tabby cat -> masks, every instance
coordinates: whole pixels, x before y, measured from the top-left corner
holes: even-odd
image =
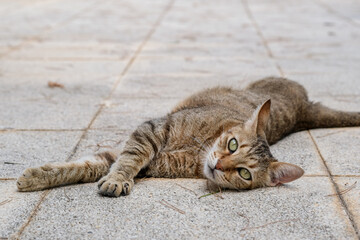
[[[270,152],[269,145],[274,143],[290,133],[306,129],[328,127],[337,127],[360,126],[360,113],[355,113],[336,111],[308,100],[306,90],[296,82],[281,78],[267,78],[253,83],[243,90],[221,87],[204,90],[186,99],[176,106],[172,112],[163,117],[144,122],[131,135],[122,151],[116,150],[101,153],[72,162],[49,164],[36,168],[27,168],[17,181],[18,191],[33,191],[67,184],[98,181],[99,192],[103,195],[116,197],[129,194],[134,184],[134,177],[145,176],[174,178],[178,177],[187,178],[205,178],[218,187],[233,189],[250,189],[287,183],[297,179],[303,175],[303,169],[290,163],[278,162]]]

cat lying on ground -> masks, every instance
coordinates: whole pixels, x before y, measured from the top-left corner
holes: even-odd
[[[34,191],[67,184],[98,181],[99,192],[103,195],[116,197],[129,194],[134,184],[134,177],[145,176],[175,178],[205,178],[218,187],[233,189],[251,189],[261,187],[272,186],[293,181],[302,176],[304,172],[300,167],[289,163],[279,162],[272,156],[269,146],[292,132],[315,128],[360,126],[360,113],[343,112],[330,109],[320,104],[309,102],[305,88],[297,83],[283,78],[267,78],[251,84],[243,90],[221,87],[204,90],[186,99],[176,106],[172,112],[165,116],[147,121],[140,125],[132,134],[126,143],[124,149],[104,152],[73,162],[47,164],[41,167],[26,169],[17,181],[18,191]]]

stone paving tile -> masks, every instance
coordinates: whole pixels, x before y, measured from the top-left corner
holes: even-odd
[[[72,150],[74,148],[82,133],[78,131],[70,132],[50,132],[46,131],[36,132],[12,132],[0,132],[0,178],[17,178],[26,168],[38,166],[47,163],[54,162],[65,161]]]
[[[324,7],[313,2],[305,2],[300,5],[295,1],[275,1],[270,5],[265,1],[249,1],[249,6],[277,62],[281,67],[286,76],[297,81],[305,86],[309,93],[311,99],[322,102],[334,108],[351,111],[359,111],[358,105],[360,93],[360,89],[355,79],[358,79],[360,75],[357,65],[360,53],[358,28],[351,26],[348,22],[329,12]],[[344,7],[349,9],[349,4],[345,4]],[[281,17],[287,21],[279,21]],[[267,23],[273,22],[271,26]],[[307,17],[311,13],[311,18]],[[302,34],[297,34],[300,30]]]
[[[143,180],[137,183],[132,193],[128,196],[115,199],[100,197],[96,192],[96,184],[87,184],[54,189],[44,201],[41,208],[24,232],[20,239],[43,238],[62,238],[65,230],[68,239],[88,238],[127,239],[186,239],[190,238],[203,239],[215,238],[226,239],[238,238],[251,239],[262,239],[270,236],[274,239],[312,239],[315,235],[319,239],[355,238],[354,232],[337,198],[327,196],[333,193],[330,181],[326,178],[304,178],[284,187],[271,188],[240,192],[227,191],[221,194],[222,198],[211,196],[204,197],[200,199],[198,197],[207,193],[204,180],[184,179],[171,180],[167,179],[155,179]]]
[[[52,80],[57,78],[63,81],[74,82],[70,77],[74,78],[81,83],[89,83],[96,81],[99,81],[92,84],[109,84],[109,82],[102,82],[103,79],[94,79],[94,77],[119,76],[128,61],[103,61],[102,59],[91,61],[75,61],[63,59],[59,59],[59,61],[42,61],[41,59],[33,60],[16,60],[15,61],[9,60],[2,61],[0,68],[0,70],[2,77],[11,80],[5,85],[9,85],[18,83],[35,82],[38,78],[42,80],[48,79]],[[19,68],[23,71],[19,72]],[[24,76],[28,77],[29,79],[25,78]],[[36,79],[31,79],[35,77]]]
[[[211,74],[220,77],[224,75],[249,74],[256,72],[260,72],[263,76],[270,75],[274,75],[278,73],[270,59],[256,59],[252,61],[248,61],[240,59],[220,59],[204,58],[194,59],[190,61],[182,57],[178,58],[172,57],[140,57],[137,60],[133,68],[131,69],[130,74],[166,74],[173,73],[181,74],[194,73],[192,74],[202,73]]]
[[[103,61],[81,62],[75,61],[90,55],[85,55],[84,50],[70,52],[72,44],[66,46],[62,57],[53,51],[48,52],[46,47],[60,42],[49,42],[44,45],[34,44],[33,48],[13,53],[11,57],[22,61],[6,61],[0,67],[1,77],[15,79],[13,83],[1,89],[4,93],[1,97],[3,101],[13,99],[8,106],[3,106],[7,119],[1,123],[1,128],[63,128],[85,128],[99,107],[103,98],[109,94],[114,82],[119,79],[112,77],[121,73],[126,63],[125,61],[101,62]],[[131,1],[120,11],[115,11],[111,16],[123,17],[123,20],[116,18],[120,23],[127,19],[133,19],[134,23],[142,24],[147,28],[142,31],[134,31],[123,34],[132,39],[132,45],[115,45],[124,47],[121,59],[128,59],[131,52],[135,52],[135,46],[141,42],[154,23],[159,14],[167,3],[162,1],[153,5],[154,10],[147,13],[147,17],[139,18],[145,9],[134,11],[130,14],[127,8],[133,8],[138,5]],[[26,96],[46,87],[47,81],[59,82],[65,85],[65,91],[61,91],[46,89],[40,91],[39,95],[30,97]],[[45,62],[39,62],[34,68],[34,62],[20,60],[23,58],[29,60],[34,56],[41,60],[51,60],[56,54],[61,61]],[[99,49],[94,52],[95,57],[107,58],[106,52]],[[92,24],[94,16],[90,10],[85,15]],[[104,14],[109,7],[98,9],[95,15]],[[84,26],[73,23],[65,26],[73,26],[78,29],[84,29]],[[119,49],[112,53],[110,49],[110,55],[119,54]],[[55,36],[57,32],[51,31],[48,36]],[[100,22],[97,26],[109,30]],[[26,87],[25,92],[20,85],[25,83]],[[89,38],[86,34],[80,31],[81,36]],[[73,58],[66,61],[60,57]],[[95,29],[91,34],[100,34]],[[19,75],[19,66],[24,67]],[[33,91],[29,91],[29,81],[30,87],[34,87]],[[55,41],[65,41],[57,37]],[[149,2],[142,7],[149,7]],[[84,94],[81,90],[90,91]],[[114,25],[111,20],[108,24]],[[77,4],[72,6],[79,8]],[[36,106],[32,101],[37,102]],[[18,98],[19,95],[24,97]]]
[[[86,133],[84,137],[80,143],[75,154],[68,160],[72,161],[76,160],[82,157],[92,155],[96,153],[110,150],[115,148],[118,149],[122,149],[129,136],[132,132],[131,129],[121,130],[119,128],[115,128],[107,131],[101,130],[90,130]]]
[[[299,5],[297,1],[274,1],[271,6],[264,1],[249,1],[250,7],[265,37],[269,41],[269,45],[276,57],[290,57],[315,58],[334,59],[354,57],[359,56],[359,51],[357,47],[359,42],[358,29],[350,26],[346,21],[339,21],[338,17],[332,14],[322,7],[312,1],[311,4],[303,4]],[[313,16],[311,18],[307,17],[309,13]],[[268,21],[273,23],[270,28]],[[302,34],[296,34],[301,30]]]
[[[6,104],[0,105],[0,110],[4,117],[0,123],[0,128],[41,129],[77,129],[86,128],[105,97],[110,93],[114,83],[118,78],[117,74],[121,71],[121,63],[91,62],[52,62],[11,61],[4,62],[0,68],[3,74],[0,78],[2,82],[0,92],[0,100]],[[64,85],[64,88],[48,88],[48,81],[56,82]],[[22,75],[18,71],[18,67],[22,67]],[[108,72],[103,72],[105,68]]]
[[[40,198],[41,192],[26,193],[26,201],[24,201],[24,194],[16,191],[16,181],[12,180],[8,180],[6,181],[0,181],[0,238],[3,239],[3,238],[7,239],[12,234],[18,230],[25,222],[38,202]]]
[[[108,60],[123,60],[134,52],[154,24],[158,16],[165,6],[166,2],[162,1],[151,1],[152,11],[146,11],[138,7],[141,6],[146,9],[149,6],[150,2],[144,2],[140,5],[135,1],[122,1],[121,4],[114,2],[111,3],[113,7],[109,8],[109,2],[100,4],[95,8],[84,12],[76,18],[69,24],[59,27],[42,35],[32,44],[32,48],[25,48],[10,54],[9,58],[22,59],[41,58],[49,60],[55,60],[63,57],[78,60],[87,60],[95,58],[104,58]],[[96,24],[94,24],[94,19],[97,19]],[[128,24],[117,24],[125,22]]]
[[[315,147],[309,135],[306,131],[294,133],[274,145],[271,146],[271,151],[278,161],[286,162],[295,164],[303,168],[305,172],[305,175],[327,175],[327,172],[320,157],[317,152]]]
[[[117,129],[125,131],[130,131],[134,129],[143,122],[149,120],[153,118],[157,118],[165,116],[166,114],[170,112],[172,108],[176,106],[179,101],[178,99],[162,98],[151,99],[129,98],[113,98],[109,103],[109,107],[106,107],[97,118],[91,128],[98,129]]]
[[[262,76],[271,75],[277,75],[278,72],[271,61],[266,58],[266,50],[263,46],[255,30],[251,25],[243,10],[241,3],[237,1],[229,2],[235,7],[231,10],[225,5],[220,5],[215,1],[209,1],[204,5],[198,1],[177,1],[174,6],[147,44],[140,55],[130,73],[141,74],[172,74],[176,73],[187,74],[191,72],[195,74],[203,73],[215,75],[217,79],[225,78],[229,75],[245,75],[261,71]],[[203,21],[205,17],[208,21]]]
[[[151,38],[145,48],[141,53],[141,56],[148,57],[164,57],[164,56],[172,58],[177,57],[182,57],[188,61],[205,58],[210,59],[215,59],[219,61],[224,59],[227,60],[231,59],[255,62],[257,59],[262,60],[267,57],[265,50],[261,47],[257,36],[253,35],[248,36],[247,39],[229,42],[219,42],[209,43],[204,41],[189,42],[183,39],[187,38],[185,29],[182,33],[185,37],[173,38],[171,42],[165,42],[161,41],[161,38],[169,40],[170,39],[155,33],[155,37]],[[250,27],[246,25],[248,29]]]
[[[304,61],[300,59],[286,59],[288,60],[281,59],[277,61],[284,70],[286,77],[296,81],[303,85],[309,93],[309,98],[314,101],[322,102],[323,104],[336,109],[347,111],[360,111],[359,107],[360,95],[360,87],[357,80],[360,76],[360,71],[357,70],[357,64],[358,60],[356,58],[342,61],[338,61],[330,59],[311,59]]]
[[[201,75],[192,74],[195,76],[190,76],[186,75],[182,76],[178,76],[169,74],[169,76],[163,75],[158,75],[148,76],[138,75],[130,76],[123,82],[121,87],[116,91],[120,96],[129,97],[130,95],[148,98],[175,98],[177,103],[195,93],[204,89],[219,86],[240,85],[244,81],[242,80],[235,82],[233,77],[218,77],[204,75],[200,74]],[[159,90],[160,86],[162,90]],[[130,89],[127,92],[126,89]]]
[[[310,130],[312,135],[313,135],[321,153],[325,160],[330,170],[333,175],[360,175],[360,150],[358,146],[360,145],[360,127],[355,127],[353,128],[323,129]]]
[[[7,0],[9,1],[2,1],[2,6],[1,4],[0,12],[3,16],[3,14],[8,14],[13,12],[20,7],[20,1],[13,1]]]
[[[36,5],[33,7],[24,8],[23,10],[19,11],[12,12],[11,14],[7,14],[1,15],[0,20],[0,24],[3,30],[0,34],[0,39],[4,40],[15,39],[25,39],[30,37],[34,37],[45,31],[50,29],[58,24],[63,22],[87,7],[94,4],[94,0],[83,2],[85,1],[81,1],[66,0],[61,3],[57,1],[48,1],[47,3],[43,4]],[[14,27],[14,22],[16,22],[16,27]]]
[[[306,89],[308,93],[311,100],[315,102],[320,102],[325,105],[332,108],[339,110],[346,111],[352,111],[359,112],[360,110],[359,106],[360,96],[360,88],[357,82],[358,76],[360,77],[360,72],[357,73],[353,71],[354,72],[340,73],[335,74],[323,73],[301,74],[287,74],[287,77],[298,82],[303,85]]]
[[[195,73],[187,72],[189,73],[175,73],[153,74],[132,74],[125,77],[121,82],[116,90],[114,99],[120,98],[129,98],[133,97],[137,98],[158,99],[166,98],[175,99],[171,101],[175,101],[173,105],[196,92],[204,89],[221,85],[227,85],[231,84],[230,77],[223,77],[215,78],[211,73],[199,71]],[[241,79],[238,83],[242,83]]]
[[[359,228],[360,225],[360,213],[359,209],[360,203],[360,178],[356,178],[354,177],[350,178],[340,177],[336,177],[335,180],[339,187],[343,197],[348,207],[350,212],[353,214],[355,223]]]
[[[75,41],[87,41],[90,39],[93,41],[108,43],[118,43],[129,44],[140,43],[146,36],[155,23],[158,18],[169,2],[167,1],[144,1],[138,0],[134,1],[129,0],[119,2],[115,1],[111,2],[100,3],[91,11],[86,12],[72,21],[72,23],[60,28],[58,28],[41,38],[45,41],[64,41],[68,42]]]
[[[319,3],[332,14],[333,14],[343,19],[348,19],[350,23],[351,21],[356,26],[360,26],[360,18],[359,16],[360,8],[357,1],[355,0],[349,0],[345,2],[341,1],[340,2],[335,0],[325,0],[327,1],[322,0],[318,0]]]
[[[121,97],[145,97],[150,98],[161,97],[183,99],[198,91],[208,88],[219,86],[228,86],[241,89],[253,81],[268,76],[277,76],[278,72],[273,63],[267,59],[248,61],[240,59],[217,59],[192,57],[190,61],[185,57],[173,57],[170,62],[168,57],[139,57],[135,65],[121,82],[116,91]]]
[[[8,118],[1,118],[0,128],[85,128],[102,103],[105,107],[82,140],[71,160],[113,147],[122,147],[128,135],[142,121],[165,114],[181,99],[198,90],[216,85],[243,87],[250,81],[269,75],[279,75],[278,64],[287,77],[294,78],[307,88],[311,98],[338,109],[359,111],[358,66],[359,58],[358,7],[353,0],[346,3],[334,0],[325,1],[278,1],[246,1],[260,31],[260,35],[243,5],[244,1],[231,0],[224,4],[214,1],[176,1],[145,45],[124,78],[118,79],[127,61],[147,35],[169,2],[164,0],[148,1],[75,1],[35,0],[31,3],[22,0],[6,1],[0,7],[0,25],[5,30],[0,33],[0,56],[7,56],[0,63],[0,102],[0,112]],[[143,238],[194,238],[198,239],[225,238],[265,239],[271,236],[275,239],[312,239],[348,239],[356,237],[348,217],[335,194],[329,178],[310,175],[326,175],[325,169],[307,132],[301,132],[290,136],[272,147],[272,151],[279,160],[297,164],[304,168],[308,175],[286,186],[237,193],[229,191],[222,194],[224,199],[213,196],[197,199],[207,192],[204,180],[172,180],[158,179],[140,180],[131,195],[118,199],[103,198],[96,194],[96,183],[54,189],[41,205],[39,211],[25,229],[22,239],[77,238]],[[82,131],[50,132],[0,132],[0,151],[1,177],[16,177],[27,167],[53,161],[65,161],[81,135]],[[356,147],[358,128],[311,131],[332,173],[336,175],[359,175]],[[0,220],[6,219],[0,222],[0,237],[8,237],[19,229],[34,208],[40,193],[15,193],[15,181],[0,181],[0,208]],[[358,225],[358,185],[343,196]],[[358,179],[354,178],[335,177],[341,191]],[[49,80],[65,84],[65,89],[49,89],[46,85]],[[117,80],[121,80],[111,100],[103,102]],[[161,204],[162,199],[185,212],[184,214]],[[17,159],[31,159],[19,165],[7,164]],[[261,39],[262,33],[273,55],[269,54]],[[6,55],[14,46],[17,50]],[[26,199],[30,201],[21,202],[18,198]]]
[[[261,43],[244,12],[240,1],[228,1],[227,4],[231,4],[234,8],[230,9],[227,5],[218,4],[218,1],[207,1],[206,6],[200,1],[177,1],[174,5],[172,11],[168,14],[151,39],[148,46],[144,49],[143,54],[163,54],[163,50],[171,51],[171,55],[183,55],[189,53],[195,56],[233,56],[235,55],[252,59],[257,56],[262,57],[266,56],[266,52]],[[185,50],[191,48],[191,52]]]
[[[24,61],[25,60],[29,60],[60,61],[71,61],[75,62],[80,61],[106,61],[107,65],[99,64],[103,67],[110,66],[115,64],[122,65],[122,61],[127,60],[130,55],[134,53],[138,44],[120,44],[108,42],[100,43],[96,41],[69,42],[53,41],[48,42],[44,42],[33,44],[31,48],[25,48],[14,52],[7,57],[7,59]],[[92,68],[87,68],[87,72],[92,70]],[[112,63],[109,61],[117,61],[116,63]],[[118,69],[122,69],[119,66]]]
[[[296,59],[278,59],[277,61],[284,69],[285,73],[289,74],[308,75],[313,75],[322,74],[328,77],[328,80],[335,82],[334,80],[343,81],[346,79],[350,81],[355,77],[359,75],[359,71],[357,71],[357,58],[350,58],[346,60],[341,61],[337,61],[333,59],[306,59],[306,62],[300,58]]]

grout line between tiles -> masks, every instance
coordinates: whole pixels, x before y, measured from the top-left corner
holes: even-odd
[[[281,77],[285,77],[284,71],[283,70],[276,60],[273,53],[270,48],[268,42],[264,36],[251,11],[248,5],[248,4],[247,0],[242,0],[242,4],[247,16],[251,22],[257,33],[262,42],[262,43],[266,50],[268,57],[274,61],[275,66],[280,74]]]
[[[337,184],[334,179],[334,175],[332,175],[332,174],[315,140],[310,131],[311,130],[307,130],[308,133],[312,141],[315,146],[316,150],[324,165],[327,171],[328,175],[328,176],[334,187],[336,192],[336,194],[351,223],[353,228],[359,239],[360,239],[360,233],[358,227],[355,222],[353,214],[350,211],[345,200],[340,192],[339,186]]]
[[[0,129],[0,133],[18,132],[74,132],[83,131],[86,129]]]
[[[343,177],[350,178],[360,178],[360,175],[331,175],[334,177],[339,178]]]
[[[81,14],[88,11],[89,10],[94,8],[94,5],[98,5],[98,1],[94,2],[88,6],[83,8],[79,11],[73,14],[69,17],[60,22],[56,23],[55,22],[53,26],[48,26],[37,35],[28,37],[29,38],[23,38],[23,39],[20,43],[15,46],[9,48],[9,50],[1,54],[0,55],[0,59],[1,59],[7,56],[13,52],[21,49],[29,44],[39,40],[41,36],[55,29],[59,26],[63,26],[70,22],[76,18]]]
[[[301,177],[328,177],[328,175],[320,174],[306,174]]]
[[[40,199],[28,218],[27,219],[24,224],[20,227],[20,229],[16,231],[16,233],[12,234],[15,236],[11,237],[15,239],[20,239],[20,237],[23,232],[30,223],[38,211],[40,206],[45,199],[47,195],[51,192],[51,189],[47,190],[45,190],[42,194]],[[39,37],[33,37],[33,38],[26,40],[25,40],[17,46],[13,48],[9,51],[6,53],[2,55],[0,55],[0,59],[10,53],[17,50],[22,48],[23,47],[27,44],[37,39]],[[73,15],[69,18],[62,22],[62,25],[63,25],[74,19],[79,16],[82,12],[86,11],[95,4],[92,4],[86,8],[84,8],[80,11]],[[44,34],[49,31],[53,30],[56,26],[60,25],[61,23],[58,23],[58,24],[43,31],[40,35]],[[97,3],[99,2],[94,2]]]
[[[360,175],[351,175],[343,174],[345,175],[338,174],[340,175],[332,175],[333,177],[338,178],[360,178]],[[320,174],[307,174],[305,175],[301,176],[303,177],[328,177],[328,175]]]
[[[30,223],[39,210],[40,206],[45,199],[48,194],[49,194],[51,190],[45,190],[41,195],[40,199],[35,207],[26,221],[14,235],[9,238],[18,240],[25,229]]]
[[[170,0],[170,1],[161,14],[153,26],[150,31],[146,36],[144,40],[130,60],[123,71],[119,78],[115,83],[109,95],[106,99],[110,99],[112,97],[113,93],[120,82],[121,79],[126,73],[130,68],[133,63],[140,52],[152,35],[167,13],[171,8],[176,0]],[[26,221],[15,234],[15,239],[20,239],[21,235],[34,217],[38,211],[40,206],[47,196],[52,190],[44,190],[46,191],[42,194],[41,198],[35,208]],[[91,120],[88,126],[84,131],[76,145],[73,149],[71,153],[66,160],[67,163],[76,152],[78,148],[80,143],[90,128],[94,121],[101,111],[105,105],[100,105],[99,109]]]
[[[329,177],[336,191],[336,195],[337,195],[350,221],[353,228],[359,239],[360,239],[360,235],[359,230],[354,220],[353,214],[350,212],[346,202],[340,193],[340,190],[338,186],[334,180],[329,168],[328,167],[325,160],[322,155],[314,139],[309,130],[307,131],[310,136],[323,163],[327,171]],[[276,67],[282,77],[286,77],[281,67],[276,61],[274,56],[268,44],[268,43],[255,19],[248,5],[248,4],[247,0],[242,0],[242,4],[248,17],[256,31],[258,35],[261,39],[264,46],[265,47],[268,54],[268,57],[274,60]]]
[[[175,1],[176,0],[171,0],[166,7],[148,33],[143,41],[139,46],[127,64],[118,78],[115,82],[110,93],[104,100],[105,101],[110,100],[112,96],[124,75],[126,75],[126,74],[142,50],[145,45],[151,37],[155,31],[156,29],[163,19],[168,11],[170,10]],[[71,153],[68,159],[68,162],[74,156],[81,142],[84,138],[88,131],[90,129],[98,115],[100,114],[104,107],[104,104],[102,104],[97,111],[93,117],[77,143]]]
[[[353,20],[353,19],[343,15],[334,9],[330,6],[324,3],[323,1],[319,0],[315,0],[315,3],[324,8],[330,13],[347,22],[356,27],[359,27],[360,25],[360,23]]]

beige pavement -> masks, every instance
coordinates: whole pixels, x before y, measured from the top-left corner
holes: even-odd
[[[204,180],[186,179],[139,179],[131,195],[119,198],[103,198],[96,193],[96,184],[73,185],[39,192],[21,193],[16,191],[16,178],[25,168],[50,162],[74,160],[80,156],[114,147],[121,147],[131,131],[144,120],[166,114],[179,100],[203,88],[220,85],[240,88],[257,79],[268,76],[284,76],[297,81],[306,87],[312,99],[341,110],[360,111],[360,2],[355,0],[231,0],[227,1],[173,0],[85,0],[2,0],[0,6],[0,239],[263,239],[360,239],[360,128],[320,129],[293,134],[270,148],[278,159],[300,165],[306,172],[303,178],[285,186],[240,192],[226,191],[221,194],[198,198],[208,193]],[[61,84],[64,88],[49,88],[48,81]]]

